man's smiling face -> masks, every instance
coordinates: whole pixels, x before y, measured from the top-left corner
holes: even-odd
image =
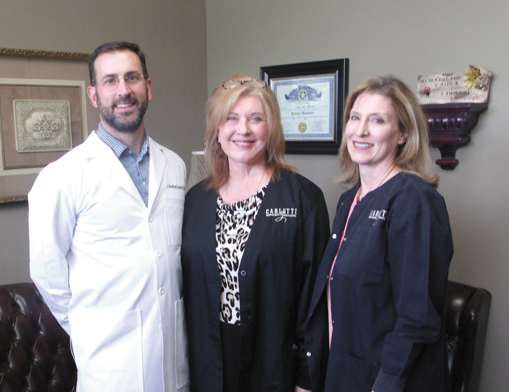
[[[152,97],[151,92],[151,80],[143,78],[143,73],[141,63],[137,55],[128,49],[101,54],[95,61],[96,85],[89,88],[88,93],[94,107],[98,108],[102,124],[107,130],[109,128],[119,132],[134,132],[143,127],[143,118]],[[124,78],[129,76],[140,77],[137,83],[126,83]]]

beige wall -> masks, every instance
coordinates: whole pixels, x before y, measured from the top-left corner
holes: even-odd
[[[41,1],[25,0],[0,0],[0,48],[13,48],[81,52],[91,53],[101,43],[112,40],[126,40],[138,43],[146,55],[149,74],[153,82],[153,99],[149,106],[146,118],[146,125],[151,135],[162,144],[175,151],[190,165],[191,150],[200,149],[204,124],[203,106],[207,96],[206,83],[206,22],[204,1],[158,0],[154,1],[132,0],[90,0],[84,1],[52,0]],[[28,264],[27,203],[0,205],[0,284],[29,281]],[[97,128],[98,117],[95,111],[88,125],[90,130]]]
[[[494,0],[482,3],[466,0],[412,2],[364,0],[280,0],[276,1],[192,0],[124,1],[110,0],[66,1],[0,0],[0,47],[65,51],[90,52],[100,43],[110,40],[124,39],[138,42],[147,55],[149,71],[154,83],[154,97],[147,114],[147,126],[153,137],[181,155],[189,165],[190,151],[200,149],[203,125],[203,105],[208,91],[234,73],[246,71],[258,76],[260,66],[294,63],[348,57],[350,61],[350,87],[372,75],[394,73],[413,87],[419,74],[462,71],[470,64],[486,67],[495,73],[489,109],[485,112],[473,133],[473,142],[458,151],[459,166],[452,172],[442,172],[440,191],[446,198],[453,226],[456,252],[451,269],[451,279],[487,288],[493,293],[493,302],[480,392],[504,391],[509,383],[509,332],[509,308],[504,303],[509,294],[508,238],[509,216],[504,201],[509,189],[508,180],[509,155],[505,151],[509,143],[507,100],[502,91],[509,91],[509,55],[506,49],[509,35],[505,18],[509,13],[509,3],[505,0]],[[28,245],[26,204],[0,205],[0,284],[28,280]],[[287,159],[324,190],[332,217],[341,190],[330,181],[337,170],[333,156],[294,156]]]
[[[506,47],[509,36],[506,18],[509,13],[509,3],[505,0],[494,0],[480,3],[474,0],[428,1],[417,2],[364,0],[295,0],[261,1],[206,0],[207,14],[208,91],[235,73],[246,72],[258,75],[260,66],[274,65],[342,58],[350,58],[350,85],[351,89],[366,78],[378,74],[395,74],[415,88],[417,75],[429,73],[461,72],[470,64],[486,67],[495,73],[489,107],[472,134],[472,142],[458,151],[459,166],[452,172],[439,171],[441,175],[440,191],[446,199],[453,228],[456,253],[451,268],[451,279],[487,288],[492,292],[493,298],[481,386],[481,392],[507,391],[509,383],[509,332],[509,308],[506,304],[509,292],[509,242],[508,238],[509,216],[505,201],[509,190],[508,172],[509,162],[509,116],[507,92],[509,88],[509,52]],[[287,159],[323,189],[332,217],[341,191],[331,180],[336,170],[334,156],[292,156]],[[434,149],[434,158],[439,157]]]

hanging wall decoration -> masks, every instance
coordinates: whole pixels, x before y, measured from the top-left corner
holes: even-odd
[[[449,74],[435,74],[420,76],[417,83],[417,95],[428,120],[430,144],[440,150],[442,157],[435,162],[444,170],[452,170],[457,166],[456,151],[459,147],[469,143],[471,139],[470,134],[477,123],[481,113],[487,109],[492,76],[492,72],[483,68],[470,65],[464,72]]]
[[[82,53],[0,48],[0,131],[0,204],[26,200],[28,192],[41,169],[84,141],[88,134],[87,119],[89,111],[85,88],[88,77],[88,64],[89,54]]]

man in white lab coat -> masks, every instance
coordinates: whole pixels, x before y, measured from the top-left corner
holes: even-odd
[[[125,42],[115,42],[102,45],[93,53],[89,65],[91,86],[86,90],[93,106],[99,109],[100,124],[85,142],[42,170],[29,194],[30,274],[57,320],[70,335],[78,371],[77,392],[187,392],[189,388],[187,345],[183,306],[180,256],[182,216],[185,192],[185,164],[176,154],[158,144],[147,135],[143,118],[152,94],[144,56],[137,45]]]

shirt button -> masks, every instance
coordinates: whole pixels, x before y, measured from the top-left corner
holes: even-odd
[[[247,274],[248,273],[244,270],[241,271],[241,276],[246,276]]]
[[[247,318],[245,319],[244,320],[244,324],[249,324],[250,320]]]
[[[160,295],[163,295],[165,292],[166,291],[162,288],[160,288],[159,291]]]
[[[146,182],[144,181],[142,181],[142,185],[145,186],[146,186]]]
[[[154,253],[156,254],[155,255],[159,258],[163,257],[162,256],[162,253],[158,251]]]
[[[311,352],[308,351],[306,354],[307,357],[311,357],[312,356]]]
[[[149,216],[148,220],[150,221],[148,222],[152,222],[154,220],[153,216]]]
[[[336,239],[337,237],[336,233],[335,235],[334,233],[332,236],[333,239]]]

